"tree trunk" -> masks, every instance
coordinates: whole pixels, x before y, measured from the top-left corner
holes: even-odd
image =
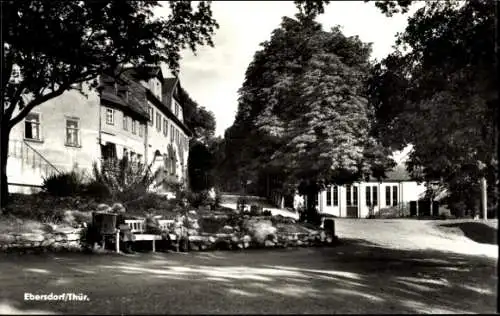
[[[481,200],[480,201],[481,213],[484,220],[487,220],[487,184],[486,179],[484,176],[480,178]]]
[[[0,199],[0,209],[6,206],[8,202],[9,195],[8,190],[7,167],[7,163],[9,146],[9,138],[10,130],[2,126],[0,133],[0,176],[1,180],[0,187],[1,194]]]

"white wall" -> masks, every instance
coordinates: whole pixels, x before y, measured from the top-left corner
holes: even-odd
[[[418,184],[413,181],[408,181],[406,182],[365,182],[352,184],[352,186],[358,187],[358,217],[365,218],[369,216],[370,209],[366,200],[366,191],[368,186],[371,187],[371,197],[373,200],[373,187],[377,186],[377,205],[374,206],[374,214],[378,213],[381,209],[392,207],[393,188],[395,185],[397,188],[397,207],[401,206],[412,201],[416,201],[424,194],[426,189],[424,184]],[[347,203],[346,193],[347,191],[346,186],[338,186],[339,201],[338,206],[334,206],[333,185],[330,189],[332,193],[332,201],[331,206],[327,206],[327,195],[326,190],[319,193],[318,198],[319,203],[318,208],[320,213],[329,214],[340,217],[346,217],[347,213],[346,203]],[[386,200],[386,187],[390,186],[391,190],[390,205],[387,205]]]

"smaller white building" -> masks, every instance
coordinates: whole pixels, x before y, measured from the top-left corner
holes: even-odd
[[[419,184],[415,181],[411,180],[405,168],[404,164],[400,164],[391,171],[387,173],[387,177],[381,181],[373,180],[354,183],[350,185],[342,186],[333,185],[318,194],[316,204],[318,209],[321,214],[329,214],[338,217],[364,218],[379,213],[381,209],[390,208],[409,208],[410,202],[417,201],[422,198],[426,191],[426,187],[424,183]]]

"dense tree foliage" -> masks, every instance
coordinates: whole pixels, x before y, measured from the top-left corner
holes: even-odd
[[[189,128],[193,132],[193,136],[189,143],[188,172],[190,188],[195,191],[200,191],[213,186],[213,175],[214,169],[213,154],[210,150],[210,144],[212,143],[215,132],[216,122],[214,114],[202,106],[200,107],[197,102],[193,100],[185,90],[181,87],[179,94],[180,101],[184,106],[184,121]]]
[[[270,40],[261,44],[262,49],[256,53],[246,72],[246,77],[240,92],[239,107],[235,122],[225,134],[226,168],[233,170],[233,184],[266,183],[266,189],[278,189],[286,191],[301,182],[306,194],[313,195],[323,186],[330,183],[348,183],[372,174],[383,176],[385,170],[393,164],[392,160],[387,158],[389,153],[376,141],[372,134],[373,110],[368,106],[366,84],[370,68],[369,59],[371,47],[355,37],[345,37],[338,27],[326,32],[309,16],[298,14],[296,19],[284,17],[280,28],[273,32]],[[268,178],[262,182],[262,177]]]
[[[498,182],[498,86],[495,30],[497,23],[494,1],[470,0],[461,3],[454,1],[429,2],[410,17],[405,31],[398,35],[396,50],[375,67],[370,86],[371,103],[376,110],[377,133],[386,145],[400,148],[408,144],[414,145],[408,165],[413,177],[420,180],[437,181],[449,189],[451,202],[470,209],[477,209],[479,197],[479,178],[486,177],[488,181],[490,204],[495,204],[498,194],[494,192]],[[407,10],[412,1],[405,1],[399,5],[394,1],[385,12],[390,14],[402,7]]]

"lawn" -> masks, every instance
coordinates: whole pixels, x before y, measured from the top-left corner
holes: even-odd
[[[455,251],[461,245],[481,245],[462,236],[441,231],[433,225],[420,220],[401,224],[399,220],[337,220],[337,231],[342,244],[331,248],[270,249],[229,252],[201,252],[184,254],[164,253],[140,253],[133,255],[96,255],[74,254],[14,255],[0,254],[0,313],[26,313],[37,312],[67,314],[83,313],[126,314],[229,314],[350,313],[496,313],[497,289],[497,257],[480,254],[466,254]],[[27,291],[35,294],[75,292],[89,295],[89,302],[27,302],[22,299]],[[451,252],[433,248],[439,241],[425,247],[415,247],[429,238],[441,241],[441,247],[448,239],[449,245],[456,244]],[[433,238],[426,235],[431,232],[436,233]],[[419,242],[411,240],[421,235]],[[498,249],[496,245],[486,245]]]

